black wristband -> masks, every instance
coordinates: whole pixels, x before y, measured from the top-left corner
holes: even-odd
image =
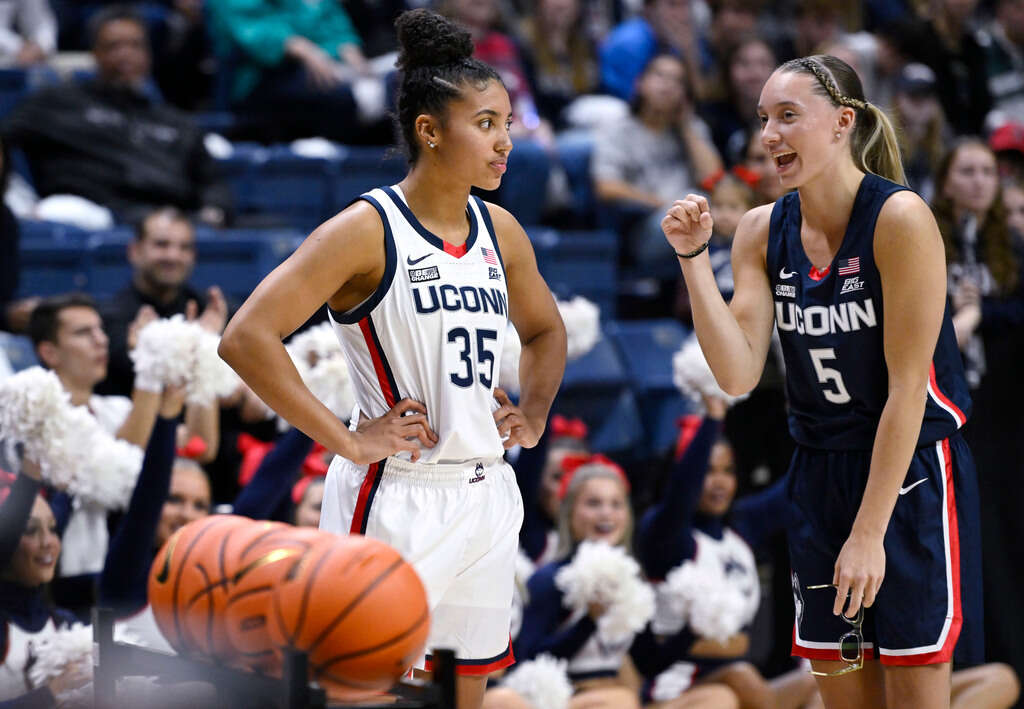
[[[699,247],[693,251],[688,253],[683,253],[675,252],[677,257],[687,259],[691,259],[697,256],[707,249],[709,245],[709,241],[707,241]]]

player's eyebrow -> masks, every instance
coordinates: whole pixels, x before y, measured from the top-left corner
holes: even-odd
[[[796,107],[799,105],[795,102],[790,100],[786,100],[778,102],[773,106],[776,108],[784,106],[791,106]],[[760,104],[758,104],[757,109],[759,111],[765,111],[764,107]]]

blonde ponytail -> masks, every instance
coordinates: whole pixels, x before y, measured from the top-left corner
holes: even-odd
[[[851,146],[855,162],[860,169],[875,174],[902,185],[907,185],[898,139],[894,126],[884,111],[874,104],[866,102],[865,109],[857,111],[857,126],[854,132]]]

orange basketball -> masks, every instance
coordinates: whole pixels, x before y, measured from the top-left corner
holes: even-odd
[[[179,653],[189,653],[194,650],[185,631],[184,618],[181,613],[181,600],[194,595],[196,589],[205,583],[202,575],[192,563],[200,556],[195,552],[200,543],[204,548],[212,541],[217,541],[229,530],[253,524],[249,518],[231,515],[212,515],[188,524],[175,532],[159,551],[151,567],[148,586],[148,599],[158,626],[170,645]]]
[[[356,535],[335,538],[332,543],[317,546],[305,561],[279,583],[273,596],[269,632],[276,644],[308,652],[311,677],[327,688],[333,697],[352,700],[370,697],[392,686],[423,653],[429,629],[429,610],[425,588],[415,570],[391,547],[380,541]]]
[[[286,524],[242,518],[247,522],[216,530],[197,541],[189,560],[182,572],[181,592],[176,599],[184,643],[196,655],[228,662],[234,659],[237,653],[229,638],[224,620],[224,613],[231,589],[232,579],[237,570],[238,558],[243,551],[257,545],[264,539],[279,533]]]
[[[267,624],[272,595],[283,580],[295,575],[318,546],[333,543],[335,536],[312,528],[296,528],[289,525],[277,524],[273,528],[249,539],[246,543],[236,543],[237,534],[233,535],[227,547],[225,566],[230,570],[221,620],[226,637],[234,650],[231,657],[221,655],[222,659],[266,672],[276,671],[280,664],[280,651],[271,639]]]

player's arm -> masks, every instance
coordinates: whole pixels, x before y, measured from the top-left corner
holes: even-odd
[[[731,304],[726,304],[718,288],[707,251],[691,259],[678,258],[689,293],[695,330],[702,350],[720,386],[730,395],[742,395],[753,389],[760,379],[770,344],[771,330],[774,322],[773,299],[765,265],[770,216],[773,205],[766,205],[747,212],[738,225],[732,248],[732,261],[735,289]],[[710,239],[713,223],[706,198],[689,194],[686,199],[675,201],[661,224],[666,237],[677,253],[689,253]]]
[[[550,291],[539,272],[533,250],[526,233],[510,213],[497,205],[487,204],[501,250],[509,297],[509,316],[519,335],[522,345],[519,373],[521,395],[518,408],[511,404],[504,392],[496,389],[495,396],[501,406],[495,413],[500,433],[511,437],[504,444],[509,447],[517,443],[526,447],[534,447],[544,430],[550,407],[560,385],[565,370],[567,339],[564,324]]]
[[[355,306],[378,286],[385,267],[384,226],[372,205],[359,201],[315,230],[288,259],[266,276],[227,324],[218,352],[261,399],[283,418],[332,451],[358,463],[372,462],[406,449],[417,459],[419,446],[414,438],[427,447],[433,447],[433,435],[426,426],[426,411],[422,404],[403,400],[378,424],[353,433],[307,389],[281,342],[328,300],[342,307]],[[415,413],[403,418],[407,410]]]
[[[849,588],[852,595],[847,615],[852,615],[863,601],[865,606],[871,605],[882,582],[885,566],[883,539],[919,437],[926,401],[930,368],[941,326],[945,304],[946,279],[943,246],[937,226],[927,205],[915,193],[904,191],[891,196],[885,203],[878,218],[874,239],[874,256],[881,278],[884,309],[884,352],[888,373],[888,397],[882,412],[873,446],[869,475],[860,507],[849,537],[837,560],[834,581],[838,586],[835,610],[839,610]]]

